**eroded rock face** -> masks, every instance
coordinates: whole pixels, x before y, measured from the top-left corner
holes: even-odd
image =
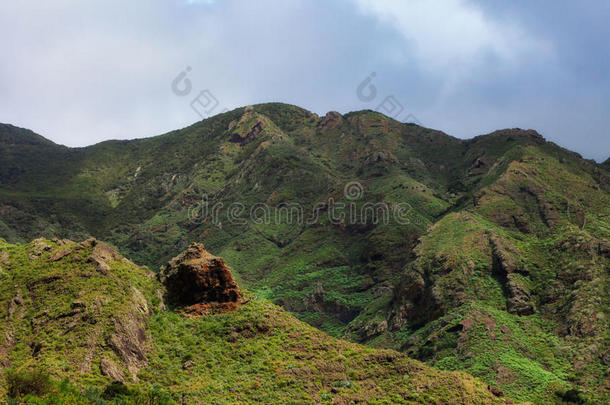
[[[239,133],[237,132],[233,133],[229,139],[229,141],[233,143],[238,143],[241,147],[249,143],[255,139],[263,130],[263,123],[259,120],[245,133]]]
[[[241,300],[241,294],[229,268],[225,264],[222,258],[215,257],[205,250],[204,246],[198,243],[192,243],[187,250],[171,260],[159,273],[159,279],[166,287],[170,301],[177,305],[190,306],[193,311],[200,312],[215,308],[224,309],[233,309]]]
[[[115,381],[121,382],[125,382],[121,369],[111,360],[107,358],[103,358],[100,363],[100,370],[102,374],[110,378]]]
[[[519,315],[530,315],[536,312],[536,306],[529,287],[526,276],[530,272],[518,261],[519,253],[509,242],[493,232],[488,232],[489,241],[492,248],[493,272],[502,278],[505,284],[507,295],[507,306],[508,312]]]
[[[508,312],[519,315],[530,315],[536,312],[536,306],[531,295],[530,289],[524,281],[516,274],[507,274],[507,281],[506,285],[509,295],[507,302]]]
[[[358,311],[350,308],[334,300],[327,300],[325,292],[321,283],[318,283],[314,288],[313,293],[306,296],[303,300],[303,305],[306,311],[331,314],[340,320],[345,323],[349,323],[358,315]]]
[[[329,111],[321,121],[319,125],[321,130],[331,129],[336,127],[342,123],[342,118],[341,114],[335,111]]]

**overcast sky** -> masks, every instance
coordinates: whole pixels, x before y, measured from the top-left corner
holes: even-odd
[[[38,1],[24,0],[0,2],[0,122],[26,127],[58,143],[80,147],[104,140],[153,136],[192,124],[203,116],[254,103],[278,101],[299,105],[321,115],[330,110],[345,112],[369,108],[465,138],[509,127],[533,128],[552,141],[594,159],[605,160],[610,154],[610,1],[512,1],[496,2],[456,0],[433,1],[419,0],[244,0]]]

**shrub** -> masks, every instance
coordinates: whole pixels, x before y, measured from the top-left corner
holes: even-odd
[[[106,400],[112,400],[117,397],[126,396],[130,396],[130,391],[127,386],[120,382],[114,382],[107,386],[102,394],[102,398]]]
[[[52,385],[50,375],[46,372],[38,369],[30,370],[16,370],[8,369],[5,373],[8,389],[8,396],[14,398],[20,398],[27,395],[42,396],[48,393],[52,390]]]

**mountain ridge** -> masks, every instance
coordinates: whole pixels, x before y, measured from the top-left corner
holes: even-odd
[[[543,403],[550,391],[567,384],[604,399],[609,393],[603,382],[608,370],[603,350],[609,339],[602,320],[610,316],[604,292],[608,288],[607,245],[609,238],[610,175],[607,168],[549,142],[532,130],[505,129],[464,141],[418,125],[404,124],[369,110],[342,115],[330,111],[323,118],[295,106],[271,103],[237,109],[160,136],[139,140],[106,142],[82,149],[47,152],[33,145],[27,154],[0,147],[0,236],[19,243],[40,235],[81,239],[91,236],[106,240],[136,262],[156,268],[198,240],[233,267],[237,281],[328,333],[374,346],[400,349],[439,368],[465,370],[487,382],[497,382],[512,398]],[[302,214],[318,213],[314,222],[294,221],[290,207],[300,207]],[[337,221],[329,216],[342,205],[357,210]],[[501,353],[499,360],[489,353]]]
[[[57,144],[51,140],[26,128],[17,127],[9,123],[0,123],[0,127],[21,131],[27,138],[37,137],[41,143],[54,145],[60,147],[77,150],[90,148],[108,143],[122,143],[120,144],[149,140],[171,135],[186,130],[192,129],[201,123],[209,119],[225,114],[243,110],[248,107],[238,107],[233,110],[199,121],[193,123],[182,128],[173,130],[157,135],[137,138],[125,139],[108,139],[94,144],[82,146],[73,147]],[[254,104],[252,107],[259,107],[279,105],[291,108],[296,108],[309,115],[318,117],[322,119],[330,114],[335,113],[346,118],[368,113],[373,113],[382,115],[388,119],[403,125],[426,128],[418,124],[412,123],[403,123],[374,110],[367,109],[351,111],[343,114],[333,111],[328,111],[325,115],[321,117],[310,111],[293,105],[276,102]],[[441,131],[434,131],[454,140],[461,142],[474,142],[478,138],[505,134],[511,131],[516,131],[523,132],[523,136],[528,136],[539,137],[543,141],[552,143],[554,142],[546,140],[540,133],[533,129],[524,129],[516,127],[507,127],[502,129],[498,129],[486,134],[475,135],[470,138],[460,138],[453,136]],[[597,162],[592,159],[587,159],[577,152],[569,151],[584,159],[594,162],[598,165],[602,166],[610,164],[610,156],[604,162]],[[569,150],[558,145],[557,146],[565,150]],[[2,136],[4,133],[0,133],[0,140]]]

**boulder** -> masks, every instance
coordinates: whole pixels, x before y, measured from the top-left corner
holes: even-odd
[[[192,243],[187,250],[171,260],[159,273],[159,280],[166,286],[169,301],[175,305],[191,307],[192,312],[207,312],[212,309],[234,309],[241,301],[241,293],[229,269],[221,258],[215,257],[205,250],[204,246],[198,243]]]

